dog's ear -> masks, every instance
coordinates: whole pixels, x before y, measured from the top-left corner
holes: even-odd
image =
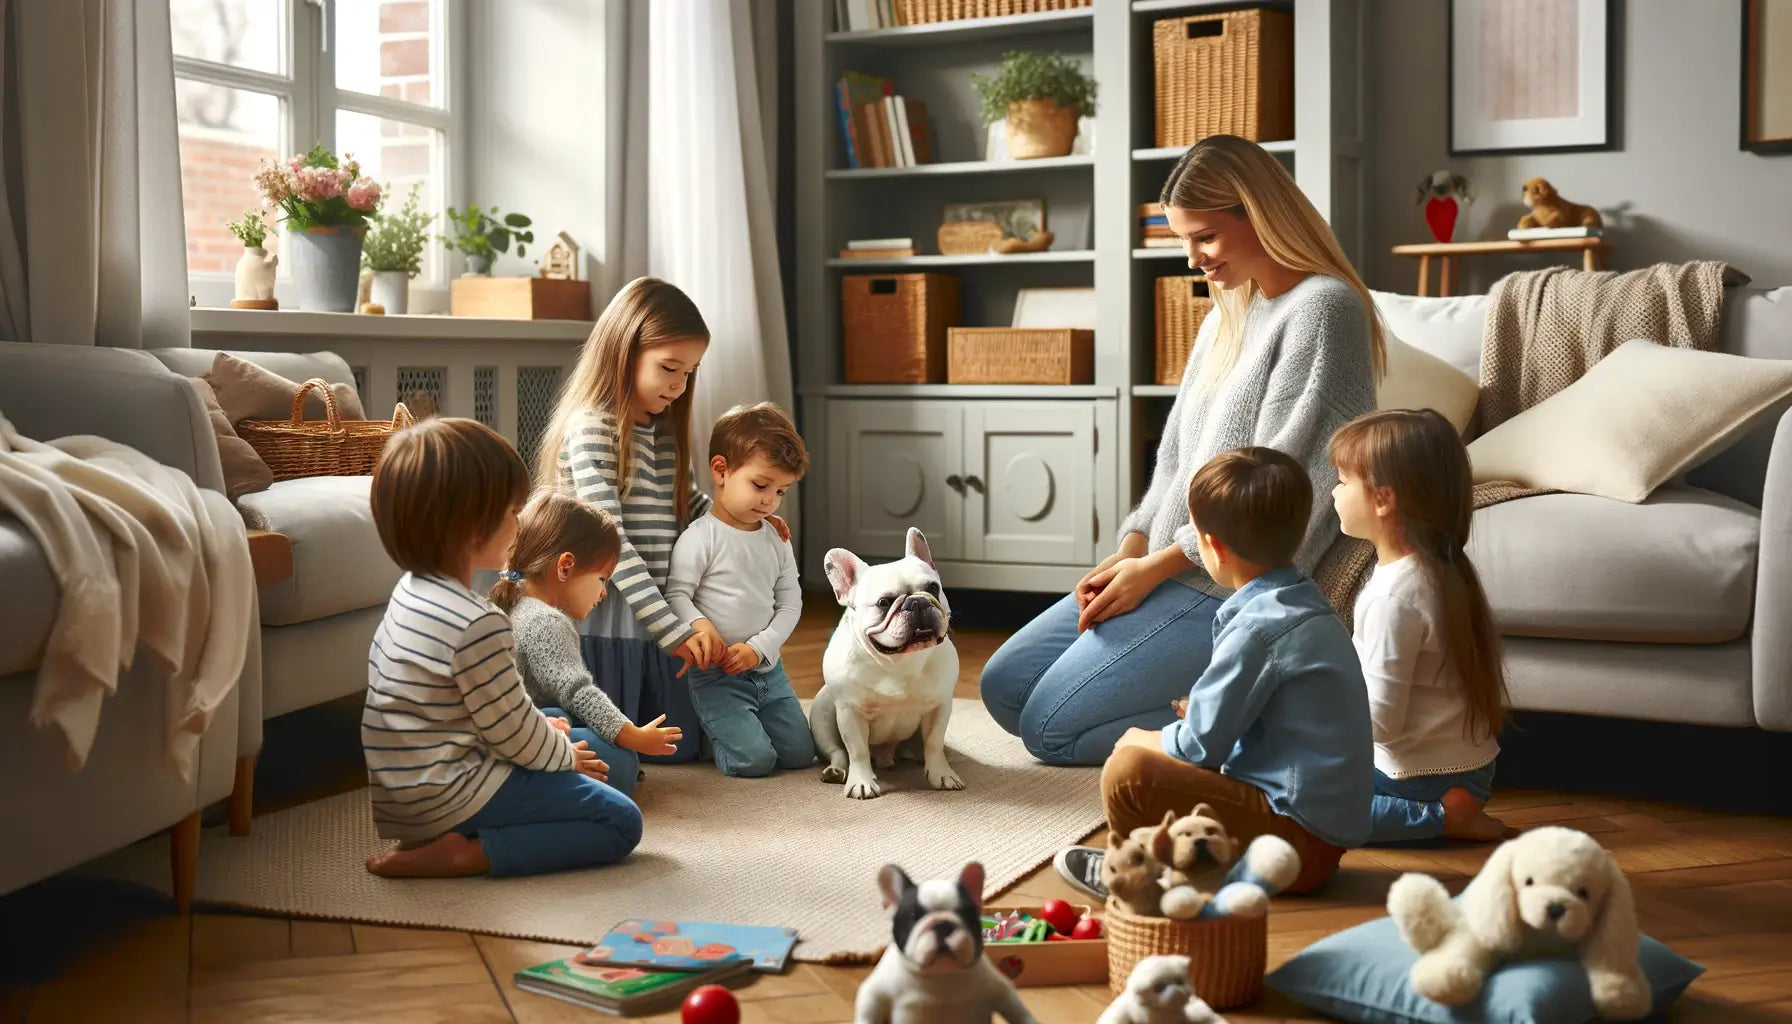
[[[824,559],[825,573],[840,605],[846,606],[859,578],[868,567],[864,561],[848,550],[841,548],[835,548],[828,551]]]
[[[911,526],[906,533],[906,555],[921,560],[933,568],[934,562],[930,548],[921,530]]]
[[[982,907],[985,876],[983,867],[979,862],[973,861],[966,864],[961,871],[958,883],[976,911],[980,913]]]
[[[1460,173],[1453,173],[1451,177],[1451,184],[1453,189],[1457,194],[1466,199],[1472,199],[1472,191],[1468,179]]]
[[[1126,840],[1118,831],[1110,831],[1108,838],[1108,849],[1115,852],[1124,846]]]
[[[1587,968],[1628,974],[1635,966],[1640,946],[1640,934],[1631,890],[1627,878],[1609,853],[1600,851],[1605,875],[1603,899],[1592,924],[1581,942],[1581,961]]]
[[[1522,938],[1516,891],[1511,877],[1520,837],[1503,843],[1495,849],[1477,875],[1462,892],[1459,906],[1463,919],[1475,937],[1486,947],[1499,955],[1517,949]]]
[[[1213,821],[1218,821],[1212,806],[1204,802],[1196,804],[1194,808],[1190,811],[1190,816],[1201,817]]]
[[[1415,194],[1415,205],[1423,203],[1426,200],[1430,185],[1430,177],[1426,176],[1417,183]]]
[[[1151,833],[1149,852],[1158,862],[1165,865],[1172,865],[1174,861],[1174,838],[1170,831],[1170,826],[1176,819],[1174,812],[1167,812],[1164,822]]]
[[[888,909],[896,905],[907,891],[915,887],[913,883],[899,866],[887,863],[880,871],[878,877],[879,886],[883,897],[883,908]]]

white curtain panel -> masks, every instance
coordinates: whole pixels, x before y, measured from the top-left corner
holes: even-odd
[[[0,55],[5,64],[0,99],[0,324],[7,340],[123,347],[186,346],[191,339],[168,0],[2,0]]]

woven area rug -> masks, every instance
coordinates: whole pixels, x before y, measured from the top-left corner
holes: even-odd
[[[871,801],[848,800],[839,786],[820,782],[820,767],[756,780],[727,779],[710,764],[646,767],[647,777],[636,793],[647,821],[643,842],[625,864],[527,879],[386,880],[366,873],[364,858],[383,845],[373,830],[365,788],[255,819],[251,837],[231,838],[220,828],[206,832],[200,853],[196,898],[203,902],[300,917],[445,928],[553,942],[590,943],[624,919],[699,920],[794,927],[800,935],[796,959],[824,963],[869,962],[889,935],[875,880],[880,865],[894,861],[917,880],[954,876],[969,859],[983,862],[989,895],[1009,886],[1100,826],[1099,769],[1041,766],[992,721],[979,701],[957,700],[948,733],[948,758],[967,785],[961,792],[931,792],[919,764],[904,763],[880,775],[885,794]],[[98,863],[100,873],[167,891],[167,841],[152,838]]]

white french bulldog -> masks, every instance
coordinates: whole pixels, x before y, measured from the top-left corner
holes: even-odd
[[[908,529],[905,558],[872,567],[849,551],[837,548],[826,553],[826,573],[844,613],[823,656],[824,685],[811,705],[810,723],[817,750],[824,762],[823,782],[844,782],[847,797],[870,800],[882,792],[873,768],[893,767],[899,749],[912,758],[917,738],[928,784],[934,789],[959,790],[965,785],[946,760],[945,741],[960,664],[957,652],[948,635],[950,610],[923,533]]]

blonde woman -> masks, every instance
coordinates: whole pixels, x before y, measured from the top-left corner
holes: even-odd
[[[1259,146],[1234,136],[1213,136],[1193,146],[1171,171],[1160,196],[1170,225],[1186,246],[1189,267],[1207,276],[1217,305],[1200,327],[1185,375],[1167,419],[1148,491],[1121,524],[1119,550],[1092,569],[1064,599],[1017,632],[994,654],[981,677],[981,695],[993,718],[1043,761],[1059,764],[1102,764],[1128,729],[1160,729],[1173,720],[1172,700],[1185,696],[1210,662],[1217,610],[1230,593],[1203,570],[1185,496],[1195,471],[1218,453],[1247,446],[1274,447],[1303,464],[1316,493],[1325,494],[1337,481],[1326,447],[1334,431],[1372,408],[1383,355],[1382,335],[1368,292],[1327,225],[1279,162]],[[1340,529],[1329,503],[1315,501],[1294,565],[1309,575]]]

